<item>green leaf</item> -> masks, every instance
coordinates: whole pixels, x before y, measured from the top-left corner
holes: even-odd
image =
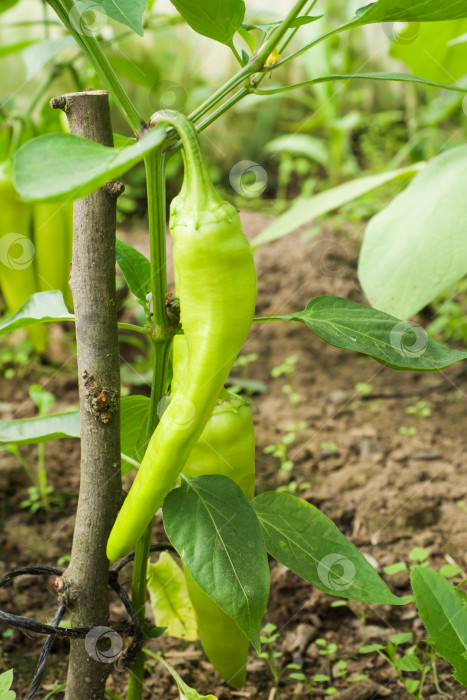
[[[252,504],[259,519],[269,554],[320,590],[332,595],[377,604],[387,604],[400,605],[406,603],[408,599],[398,598],[393,594],[371,565],[352,543],[342,534],[331,520],[312,505],[290,494],[274,492],[266,492],[253,499]]]
[[[356,17],[352,24],[357,25],[380,22],[399,22],[416,21],[420,22],[449,20],[467,17],[467,5],[461,0],[421,0],[379,0],[359,9]]]
[[[420,661],[416,655],[412,654],[405,654],[402,658],[396,659],[395,664],[398,669],[402,671],[409,672],[415,672],[419,670],[421,666]]]
[[[116,259],[128,286],[131,291],[140,302],[146,304],[146,294],[150,291],[151,277],[150,262],[144,255],[130,245],[118,239],[116,241]]]
[[[74,315],[69,312],[64,302],[62,292],[57,290],[52,291],[40,292],[32,295],[15,314],[0,323],[0,335],[4,334],[16,329],[24,327],[38,322],[65,321],[74,321]]]
[[[279,239],[315,218],[323,215],[393,180],[412,177],[417,174],[424,163],[419,163],[417,165],[376,175],[360,178],[320,193],[310,198],[300,198],[283,214],[253,239],[252,246],[254,250],[265,243]]]
[[[0,14],[8,10],[13,7],[17,4],[18,0],[1,0],[0,5]]]
[[[467,358],[467,352],[448,349],[432,340],[421,327],[412,325],[405,321],[401,321],[381,311],[346,299],[322,296],[311,300],[303,311],[281,316],[262,317],[254,321],[282,320],[302,322],[317,335],[333,346],[363,353],[394,369],[426,371],[441,369],[459,361]]]
[[[122,475],[125,475],[135,468],[134,462],[141,463],[146,447],[146,434],[150,405],[150,401],[149,397],[138,395],[121,398],[121,442],[122,464]],[[132,462],[126,461],[128,457]]]
[[[462,572],[462,568],[458,566],[447,563],[440,568],[439,572],[443,577],[447,578],[451,578],[456,576]]]
[[[33,444],[66,437],[80,438],[80,417],[78,409],[74,408],[67,412],[31,418],[8,420],[0,420],[0,444]],[[146,426],[149,410],[150,398],[143,396],[130,396],[121,398],[120,408],[121,412],[121,443],[122,461],[128,458],[139,463],[145,450],[146,436]],[[125,474],[131,471],[136,465],[131,463],[122,465],[122,473]]]
[[[418,28],[418,35],[404,42],[404,30],[400,34],[400,40],[392,43],[390,53],[391,57],[404,62],[413,73],[434,81],[449,83],[457,81],[467,73],[467,54],[464,45],[450,42],[467,32],[467,19],[457,21],[425,23]],[[409,33],[411,25],[407,25]]]
[[[406,644],[412,641],[413,637],[413,633],[407,632],[409,633],[399,633],[391,636],[390,638],[390,642],[395,645],[397,646],[399,645]]]
[[[430,636],[430,641],[435,647],[438,653],[455,668],[454,676],[462,685],[467,686],[467,602],[465,594],[458,590],[439,573],[429,568],[416,566],[412,569],[411,578],[412,587],[419,614]]]
[[[14,154],[15,187],[26,201],[75,199],[85,197],[111,180],[117,178],[144,158],[146,154],[162,143],[165,137],[165,127],[160,125],[155,127],[135,144],[121,148],[110,148],[78,136],[58,133],[44,135],[28,142]]]
[[[183,476],[181,486],[168,494],[163,506],[163,518],[166,531],[170,541],[180,555],[185,565],[202,590],[214,600],[237,624],[245,633],[258,652],[260,648],[259,632],[268,597],[269,587],[269,571],[266,550],[257,517],[250,503],[241,490],[234,482],[223,476],[202,476],[191,479]]]
[[[13,680],[13,669],[10,669],[0,675],[0,692],[8,691],[11,687]]]
[[[162,552],[156,564],[148,564],[148,578],[147,585],[150,596],[151,605],[156,625],[166,627],[168,635],[189,641],[197,641],[198,635],[195,614],[188,593],[184,573],[168,552]]]
[[[131,0],[131,3],[126,0],[100,0],[99,4],[95,3],[95,0],[86,0],[86,3],[92,11],[96,10],[102,12],[111,18],[116,20],[129,28],[139,35],[143,36],[142,16],[146,6],[147,0]]]
[[[235,32],[241,27],[245,12],[245,4],[243,0],[170,0],[177,10],[194,31],[202,35],[227,45],[231,42]]]
[[[80,438],[80,418],[78,410],[74,409],[69,412],[49,415],[32,418],[8,420],[0,420],[0,443],[27,444],[34,444],[45,441],[68,437]]]
[[[366,230],[359,261],[359,280],[367,297],[372,305],[399,318],[409,318],[419,311],[450,285],[454,283],[467,273],[467,238],[465,234],[465,192],[467,188],[467,146],[461,146],[452,149],[434,158],[401,194],[371,220]]]
[[[371,645],[367,645],[359,648],[359,653],[364,654],[377,652],[385,649],[384,645],[378,644],[373,644]]]

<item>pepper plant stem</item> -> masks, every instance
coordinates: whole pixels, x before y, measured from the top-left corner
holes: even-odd
[[[101,79],[103,83],[136,135],[139,133],[144,122],[141,118],[117,77],[105,55],[99,43],[95,37],[86,33],[83,27],[83,32],[79,32],[70,18],[71,12],[75,11],[77,20],[81,19],[77,5],[71,0],[46,0],[88,58]]]

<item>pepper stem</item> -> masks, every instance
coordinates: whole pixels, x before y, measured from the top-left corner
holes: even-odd
[[[161,122],[167,122],[177,131],[183,146],[184,170],[184,179],[181,193],[187,205],[196,210],[208,208],[211,203],[221,204],[223,200],[216,191],[212,183],[204,153],[200,145],[195,127],[189,119],[183,114],[173,110],[160,110],[152,115],[150,121],[151,127]]]

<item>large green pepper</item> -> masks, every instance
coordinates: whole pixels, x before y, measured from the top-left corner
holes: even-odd
[[[178,388],[152,436],[135,480],[119,514],[108,541],[107,553],[110,560],[116,560],[127,553],[140,537],[172,487],[211,415],[223,385],[251,326],[256,298],[256,275],[251,248],[242,230],[238,213],[234,207],[223,200],[213,187],[195,129],[187,118],[175,112],[165,111],[153,115],[152,123],[166,121],[175,126],[181,137],[184,151],[185,175],[182,190],[172,203],[170,217],[170,228],[174,243],[173,254],[176,290],[180,301],[180,318],[188,348],[187,365]]]
[[[38,291],[34,265],[35,255],[35,248],[33,240],[33,207],[21,201],[14,187],[12,179],[12,166],[10,161],[6,161],[0,164],[0,201],[1,205],[0,222],[0,285],[7,308],[10,312],[16,312],[27,300],[31,295]],[[42,352],[47,344],[47,331],[44,325],[34,325],[27,330],[37,351]]]

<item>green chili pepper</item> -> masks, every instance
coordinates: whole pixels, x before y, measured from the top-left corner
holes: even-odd
[[[72,221],[73,209],[72,204],[39,203],[34,206],[34,228],[35,262],[38,285],[38,291],[58,290],[62,291],[66,302],[71,305],[71,291],[69,287],[70,266],[72,253]]]
[[[21,201],[14,187],[12,179],[12,166],[10,160],[0,164],[0,201],[1,205],[0,228],[0,285],[7,308],[10,312],[16,312],[27,300],[31,295],[38,291],[34,268],[35,248],[33,240],[33,207]],[[36,350],[41,353],[47,345],[47,330],[44,325],[37,324],[27,329]]]
[[[133,485],[118,516],[108,542],[107,553],[110,560],[116,560],[128,552],[140,537],[172,487],[211,415],[222,387],[251,326],[256,298],[256,275],[251,248],[242,230],[238,213],[234,207],[223,200],[213,187],[205,159],[194,128],[187,118],[175,112],[164,111],[152,116],[151,124],[166,120],[179,131],[184,151],[185,174],[182,190],[172,203],[170,217],[170,228],[174,243],[173,254],[176,290],[180,303],[180,318],[188,348],[188,361],[178,388],[152,436]]]

